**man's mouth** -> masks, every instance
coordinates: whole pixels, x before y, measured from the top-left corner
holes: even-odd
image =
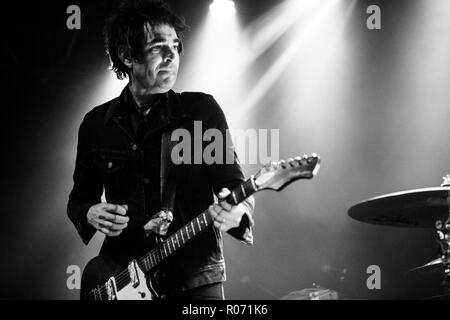
[[[172,73],[176,71],[172,68],[162,68],[158,70],[160,71],[158,72],[170,72]]]

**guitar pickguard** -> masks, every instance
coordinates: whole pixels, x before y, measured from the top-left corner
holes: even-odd
[[[145,274],[137,264],[135,264],[137,272],[136,271],[136,276],[138,280],[137,284],[133,284],[130,277],[130,283],[123,288],[117,292],[117,300],[152,300],[154,295],[149,289],[147,285],[147,280]],[[150,283],[151,286],[151,282]]]

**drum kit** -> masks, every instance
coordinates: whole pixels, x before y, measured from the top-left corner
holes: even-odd
[[[408,270],[408,273],[437,275],[443,277],[442,285],[447,294],[432,297],[432,299],[450,298],[450,179],[450,175],[446,174],[440,187],[434,187],[397,192],[375,197],[362,201],[351,207],[348,211],[350,217],[359,221],[379,225],[400,227],[431,228],[435,229],[435,235],[438,246],[439,256],[434,260],[421,266]],[[317,286],[292,292],[280,299],[283,300],[337,300],[342,298],[337,292]]]
[[[435,235],[438,246],[439,256],[434,260],[424,265],[412,269],[407,272],[423,274],[440,274],[443,278],[442,284],[447,291],[450,291],[450,175],[446,175],[440,187],[435,187],[411,190],[388,194],[368,199],[361,202],[351,207],[348,211],[350,217],[359,221],[378,225],[402,227],[427,228],[431,228],[435,229]]]

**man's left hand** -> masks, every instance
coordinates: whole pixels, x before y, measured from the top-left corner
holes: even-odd
[[[239,226],[243,215],[246,213],[246,208],[244,205],[240,204],[234,206],[230,204],[224,200],[231,192],[226,188],[222,188],[218,195],[219,203],[216,203],[208,208],[209,213],[210,213],[214,220],[214,226],[218,228],[223,231],[227,231],[231,229]]]

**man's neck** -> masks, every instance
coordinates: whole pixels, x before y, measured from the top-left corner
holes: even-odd
[[[151,108],[160,100],[162,93],[158,93],[154,94],[148,93],[148,90],[142,88],[138,88],[137,86],[132,83],[128,84],[130,91],[138,109],[137,111],[142,114],[147,115]]]

